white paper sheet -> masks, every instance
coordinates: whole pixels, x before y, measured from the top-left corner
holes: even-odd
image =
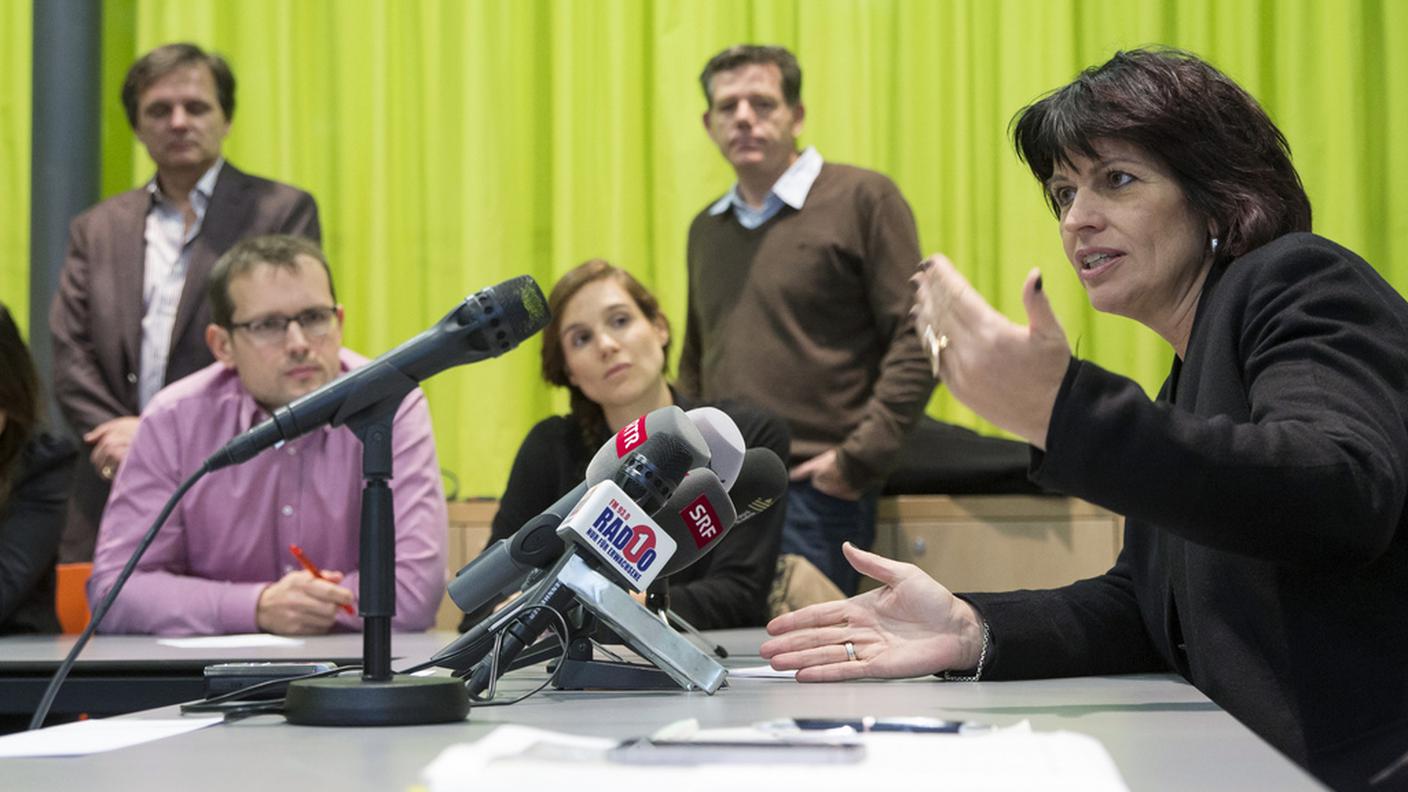
[[[159,644],[176,648],[191,649],[211,648],[215,649],[238,648],[303,646],[305,642],[301,639],[292,638],[264,633],[183,638],[158,639]]]
[[[773,669],[768,665],[762,665],[739,668],[730,668],[728,673],[730,678],[752,678],[785,679],[791,680],[796,678],[796,670],[777,671]]]
[[[221,717],[150,720],[127,718],[92,719],[8,735],[0,738],[0,758],[9,758],[84,755],[112,750],[190,732],[220,722]]]
[[[859,789],[912,789],[916,778],[924,779],[923,787],[988,792],[1037,789],[1076,792],[1128,792],[1118,770],[1098,739],[1070,732],[1033,732],[1018,727],[975,736],[871,733],[858,736],[867,751],[862,761],[846,764],[751,763],[747,764],[637,765],[607,761],[605,752],[616,744],[614,740],[567,735],[515,725],[503,725],[475,743],[448,746],[421,774],[430,792],[485,792],[564,788],[667,788],[674,792],[774,792],[801,788],[813,792],[855,792]],[[695,740],[709,741],[713,729],[696,733]]]

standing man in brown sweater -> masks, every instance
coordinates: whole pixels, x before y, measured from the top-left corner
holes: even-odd
[[[711,58],[700,77],[708,105],[703,125],[735,171],[737,184],[693,219],[688,238],[689,299],[679,385],[704,399],[743,398],[776,413],[790,422],[794,443],[782,552],[804,554],[847,593],[854,593],[859,579],[839,551],[844,540],[868,548],[873,542],[877,493],[908,430],[918,418],[935,384],[907,315],[913,298],[908,279],[921,257],[913,214],[894,183],[879,173],[823,161],[816,149],[796,150],[806,111],[800,99],[801,73],[795,57],[784,48],[738,45]]]

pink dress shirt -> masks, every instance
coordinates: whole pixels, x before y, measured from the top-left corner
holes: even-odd
[[[349,429],[323,427],[238,465],[210,473],[184,496],[114,603],[100,628],[101,632],[188,635],[256,632],[256,605],[263,588],[300,566],[287,547],[297,543],[320,568],[347,573],[342,585],[357,594],[362,445]],[[103,515],[88,590],[90,604],[107,594],[138,542],[175,489],[225,442],[267,417],[242,386],[235,372],[217,362],[161,390],[146,408]],[[394,419],[393,491],[396,526],[396,630],[423,630],[431,626],[445,588],[447,513],[426,398],[418,388],[404,399]],[[335,629],[359,631],[362,620],[339,609]],[[344,372],[364,364],[367,360],[345,349],[339,355]]]

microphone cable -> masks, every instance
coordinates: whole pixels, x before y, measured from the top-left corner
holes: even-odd
[[[287,697],[253,702],[244,700],[250,694],[282,685],[287,686],[291,681],[335,676],[348,671],[361,669],[363,664],[357,663],[287,678],[267,680],[198,701],[180,705],[181,714],[219,713],[224,715],[224,723],[259,714],[283,714]]]
[[[493,646],[488,658],[492,678],[486,695],[482,697],[471,695],[471,708],[506,706],[518,703],[540,692],[556,681],[562,670],[570,645],[570,629],[565,615],[552,607],[540,604],[521,606],[520,611],[483,637],[447,655],[440,656],[411,667],[400,673],[409,674],[440,665],[459,656],[471,653],[485,641],[493,639]],[[537,687],[513,699],[498,701],[492,700],[499,675],[498,658],[505,632],[511,627],[523,620],[525,616],[537,611],[545,611],[553,618],[547,629],[558,641],[561,650],[552,673]],[[471,674],[478,665],[454,672],[452,676],[462,679]]]
[[[247,701],[248,696],[266,689],[287,685],[293,681],[335,676],[362,668],[362,664],[350,664],[289,678],[267,680],[199,701],[180,705],[182,715],[214,713],[221,714],[225,723],[261,714],[285,714],[286,697],[271,700]],[[498,650],[502,640],[503,631],[520,619],[526,613],[538,610],[550,610],[556,622],[550,624],[549,630],[559,641],[561,652],[556,668],[543,683],[519,697],[503,701],[493,701],[493,686],[486,698],[473,700],[472,706],[505,706],[517,703],[540,692],[556,680],[568,649],[568,624],[562,613],[542,605],[526,606],[492,633],[486,634],[482,640],[494,639],[493,663],[497,663]],[[470,651],[476,646],[477,641],[439,660],[425,662],[394,673],[408,675],[436,666],[442,660],[450,659]],[[470,672],[466,670],[455,675],[461,676]]]
[[[208,460],[180,485],[166,503],[156,520],[140,541],[110,590],[93,612],[91,619],[51,679],[31,720],[28,729],[32,730],[42,728],[60,687],[69,674],[78,656],[105,616],[128,579],[133,573],[139,561],[154,540],[158,532],[185,493],[211,470]]]
[[[28,725],[28,731],[42,728],[62,685],[69,675],[78,657],[101,623],[143,556],[176,506],[188,491],[212,470],[208,459],[173,492],[156,519],[141,539],[108,592],[93,611],[90,620],[50,680]],[[534,605],[522,608],[523,612],[508,621],[492,634],[495,640],[494,657],[496,662],[503,630],[519,621],[526,614],[545,608],[556,621],[549,627],[559,641],[564,659],[568,649],[570,630],[563,614],[546,606]],[[217,710],[196,709],[201,706],[231,701],[238,694],[246,695],[255,688],[292,681],[285,679],[261,683],[205,701],[181,706],[183,713]],[[233,707],[226,711],[227,716],[241,717],[268,712],[283,712],[280,700],[243,705],[251,711],[243,712]],[[517,703],[539,692],[555,681],[563,665],[559,659],[556,669],[542,685],[518,698],[504,702],[480,701],[476,706],[500,706]],[[362,667],[356,664],[308,675],[304,678],[333,675]],[[424,663],[401,673],[410,673],[435,665],[439,662]],[[471,644],[449,656],[456,656],[476,646]]]

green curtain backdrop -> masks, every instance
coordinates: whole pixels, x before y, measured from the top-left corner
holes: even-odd
[[[317,196],[352,347],[373,356],[424,328],[470,291],[528,272],[547,289],[561,272],[589,257],[602,256],[630,269],[656,290],[682,332],[685,233],[692,215],[731,184],[731,175],[703,132],[697,73],[711,53],[739,41],[777,42],[795,49],[805,70],[806,138],[828,158],[882,170],[896,180],[915,208],[923,249],[947,252],[999,308],[1020,320],[1019,287],[1028,268],[1041,265],[1058,311],[1081,354],[1156,388],[1172,358],[1165,345],[1133,323],[1092,313],[1067,265],[1038,187],[1010,151],[1005,129],[1015,110],[1120,48],[1156,43],[1186,47],[1212,60],[1259,97],[1286,133],[1315,206],[1317,230],[1361,252],[1401,290],[1408,289],[1408,152],[1391,142],[1408,139],[1408,3],[1389,0],[796,0],[114,0],[105,5],[104,188],[109,194],[149,179],[151,165],[129,135],[114,97],[122,73],[135,55],[163,42],[190,39],[227,55],[239,78],[239,101],[227,156],[244,169],[299,184]],[[498,495],[517,445],[532,423],[566,404],[538,379],[538,342],[501,359],[445,373],[427,384],[443,465],[458,474],[463,495]],[[4,139],[6,206],[26,191],[14,139],[26,128],[10,104],[27,89],[28,26],[11,3],[3,5],[5,56]],[[22,200],[2,216],[6,252],[23,250]],[[929,412],[946,419],[988,430],[940,390]],[[7,257],[4,297],[23,294]]]
[[[30,178],[32,14],[30,4],[22,2],[0,2],[0,300],[10,309],[23,334],[27,336],[29,271],[29,208]],[[0,376],[9,376],[9,372],[0,372]]]

